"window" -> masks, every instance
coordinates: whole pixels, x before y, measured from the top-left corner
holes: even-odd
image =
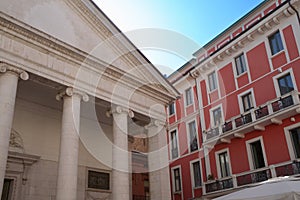
[[[222,178],[225,177],[230,176],[229,160],[227,151],[223,152],[218,154],[218,158],[220,170],[220,175]]]
[[[284,75],[284,76],[277,79],[278,80],[278,84],[281,96],[282,95],[286,94],[294,90],[293,81],[292,83],[291,75],[289,74],[288,74]]]
[[[189,105],[193,103],[193,99],[192,88],[190,88],[185,91],[186,99],[186,105]]]
[[[262,141],[259,140],[249,143],[252,159],[253,164],[253,168],[256,169],[265,167],[265,162],[264,158],[263,151],[262,147],[261,142]]]
[[[176,130],[175,130],[171,132],[171,151],[172,159],[174,159],[178,157],[178,147],[177,138],[177,134]]]
[[[295,158],[300,158],[300,127],[296,128],[291,130],[290,131],[292,142],[293,147],[295,155]]]
[[[197,162],[193,162],[192,165],[192,172],[193,178],[192,176],[193,182],[193,186],[196,187],[200,187],[202,185],[201,176],[200,165],[200,161],[195,161]]]
[[[110,190],[110,173],[106,172],[104,172],[88,170],[88,188],[93,189],[106,190]]]
[[[213,90],[217,89],[216,74],[214,71],[213,73],[212,73],[208,75],[209,87],[210,91],[214,91]]]
[[[12,179],[7,179],[5,178],[4,180],[2,194],[1,200],[9,200],[14,198],[12,196],[13,192],[14,180]]]
[[[269,42],[272,54],[273,55],[281,51],[282,49],[283,51],[283,46],[280,34],[280,32],[278,31],[276,32],[272,35],[269,37]]]
[[[254,107],[252,93],[250,92],[246,94],[241,97],[242,99],[243,106],[244,112],[246,112],[253,108]]]
[[[246,68],[246,64],[244,54],[241,54],[241,55],[235,58],[236,69],[237,75],[239,75],[246,71],[247,70]]]
[[[219,126],[222,122],[222,116],[221,109],[220,107],[212,111],[214,126]]]
[[[174,179],[174,191],[176,192],[180,192],[181,190],[181,179],[180,172],[180,168],[175,168],[177,169],[173,169]]]
[[[188,125],[189,131],[190,147],[190,151],[192,152],[198,149],[197,133],[196,128],[196,124],[194,120],[192,123],[191,121]]]
[[[169,114],[170,116],[174,114],[175,114],[175,103],[174,102],[170,104],[169,107]]]

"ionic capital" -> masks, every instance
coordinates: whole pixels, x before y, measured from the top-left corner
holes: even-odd
[[[114,114],[116,114],[127,113],[130,118],[133,118],[134,116],[134,112],[131,110],[121,106],[117,106],[115,107],[110,110],[106,112],[106,116],[109,117]]]
[[[5,63],[0,63],[0,73],[4,73],[9,71],[14,73],[18,76],[23,80],[28,80],[29,78],[29,74],[25,71],[21,69],[15,67]]]
[[[84,102],[87,102],[89,100],[89,96],[86,93],[76,89],[69,87],[67,88],[56,95],[56,98],[59,102],[64,96],[68,96],[70,97],[74,95],[76,95],[80,97]]]

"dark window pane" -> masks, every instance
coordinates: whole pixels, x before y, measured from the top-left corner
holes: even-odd
[[[283,46],[281,38],[279,31],[278,31],[269,37],[269,41],[271,49],[272,55],[273,55],[281,51],[282,49],[283,51]]]
[[[181,191],[181,181],[180,172],[179,168],[175,169],[174,170],[174,177],[175,181],[174,179],[175,183],[175,190],[176,192]]]
[[[288,74],[278,79],[278,85],[280,90],[280,94],[283,95],[288,93],[294,90],[294,88],[292,80],[290,74]]]
[[[223,152],[225,153],[220,153],[219,156],[219,161],[220,167],[221,177],[226,177],[230,175],[229,166],[229,161],[227,152]]]
[[[255,169],[256,169],[260,168],[265,167],[264,156],[263,157],[263,152],[260,140],[257,141],[250,144],[251,148],[253,163]]]
[[[193,162],[193,166],[194,182],[195,185],[193,186],[197,187],[201,186],[201,175],[200,166],[200,162],[198,161],[194,163]]]
[[[300,158],[300,128],[295,128],[297,129],[294,129],[290,131],[291,133],[292,141],[295,154],[296,158]]]
[[[194,120],[193,122],[189,123],[189,127],[190,141],[190,151],[192,152],[198,149],[198,142],[197,140],[196,125]]]

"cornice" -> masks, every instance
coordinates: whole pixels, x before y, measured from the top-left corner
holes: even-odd
[[[217,67],[218,64],[228,57],[231,57],[232,54],[242,49],[246,46],[253,42],[258,35],[262,35],[266,33],[266,31],[273,29],[276,26],[281,23],[282,18],[287,18],[296,13],[289,7],[284,7],[278,12],[268,17],[267,19],[263,20],[256,25],[250,29],[245,33],[239,37],[239,39],[235,41],[228,44],[217,53],[213,55],[209,58],[195,65],[195,69],[193,69],[190,73],[193,78],[196,78],[202,74],[204,74],[210,70],[211,69]]]

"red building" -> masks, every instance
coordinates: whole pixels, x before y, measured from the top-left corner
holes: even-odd
[[[300,170],[300,97],[300,60],[299,56],[300,40],[300,21],[299,17],[300,5],[299,1],[270,0],[262,3],[194,54],[194,58],[187,63],[170,76],[169,80],[181,94],[181,98],[168,107],[168,121],[169,119],[168,133],[170,156],[170,168],[172,192],[172,199],[211,199],[258,183],[274,177],[285,176],[299,176]]]

